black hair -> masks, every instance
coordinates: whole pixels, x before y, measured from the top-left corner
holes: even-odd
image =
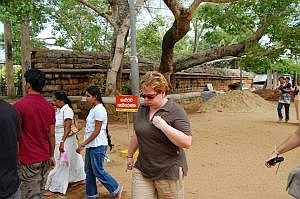
[[[34,91],[41,92],[45,84],[45,76],[43,72],[37,69],[33,68],[28,70],[27,70],[24,75],[25,79],[26,82],[29,83]]]
[[[96,86],[91,86],[87,88],[86,91],[93,96],[97,98],[98,101],[104,105],[101,94],[100,89]]]
[[[103,102],[100,90],[97,86],[91,86],[87,88],[86,91],[91,95],[95,97],[96,97],[97,100],[105,107],[104,103]],[[112,150],[113,146],[114,146],[111,141],[111,136],[109,135],[108,126],[108,122],[107,120],[106,131],[108,143],[110,150]]]
[[[283,80],[286,79],[282,76],[281,75],[278,79],[278,80],[283,79]]]
[[[65,91],[62,90],[54,92],[54,94],[53,94],[56,99],[62,101],[66,104],[68,104],[70,108],[72,108],[72,104],[70,99],[68,97]]]

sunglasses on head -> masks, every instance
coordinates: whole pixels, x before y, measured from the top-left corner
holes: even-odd
[[[159,93],[153,94],[147,94],[141,93],[140,96],[141,97],[145,99],[146,98],[151,100],[155,98],[158,94]]]

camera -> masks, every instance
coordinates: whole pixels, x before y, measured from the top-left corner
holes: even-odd
[[[284,157],[280,157],[276,156],[278,157],[273,158],[268,161],[268,164],[273,165],[274,165],[283,161],[284,161]]]

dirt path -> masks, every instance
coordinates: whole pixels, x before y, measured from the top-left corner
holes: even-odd
[[[263,163],[266,157],[272,150],[275,144],[278,144],[289,135],[297,128],[293,106],[290,123],[276,123],[275,104],[273,109],[257,113],[228,113],[224,112],[206,113],[194,113],[189,115],[193,131],[193,146],[187,151],[187,155],[189,167],[189,172],[185,182],[186,199],[256,199],[263,198],[286,199],[290,198],[285,190],[287,176],[290,169],[296,166],[300,165],[299,152],[299,148],[285,155],[285,160],[281,165],[277,175],[275,175],[275,168],[271,169],[265,168]],[[116,146],[110,155],[111,162],[106,164],[107,169],[120,183],[124,185],[125,195],[122,199],[130,198],[130,192],[131,172],[125,172],[126,159],[120,157],[120,150],[127,148],[128,140],[126,123],[110,124],[111,133]],[[69,190],[67,196],[56,195],[50,198],[84,198],[84,186],[80,186]],[[105,189],[99,186],[102,193],[101,198],[109,198]]]

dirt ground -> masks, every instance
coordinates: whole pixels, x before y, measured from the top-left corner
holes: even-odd
[[[263,198],[286,199],[291,198],[285,190],[287,176],[289,171],[294,167],[300,165],[299,152],[299,148],[284,155],[285,161],[281,164],[277,174],[275,174],[276,168],[268,169],[264,166],[264,161],[266,157],[273,149],[275,144],[278,144],[296,130],[298,122],[295,118],[294,106],[292,103],[291,118],[290,123],[277,123],[276,108],[275,102],[272,107],[263,111],[239,113],[227,112],[193,113],[189,114],[193,133],[193,144],[191,148],[186,150],[189,168],[188,176],[185,179],[185,198],[190,199],[254,199]],[[126,122],[110,123],[110,130],[115,147],[110,154],[111,162],[106,163],[106,168],[124,187],[125,193],[123,199],[129,199],[131,186],[131,172],[125,172],[126,162],[125,158],[120,157],[120,151],[127,148],[128,142],[128,132]],[[48,198],[84,198],[85,186],[78,186],[69,190],[66,196],[56,195]],[[105,189],[99,185],[100,194],[100,198],[109,198]]]

